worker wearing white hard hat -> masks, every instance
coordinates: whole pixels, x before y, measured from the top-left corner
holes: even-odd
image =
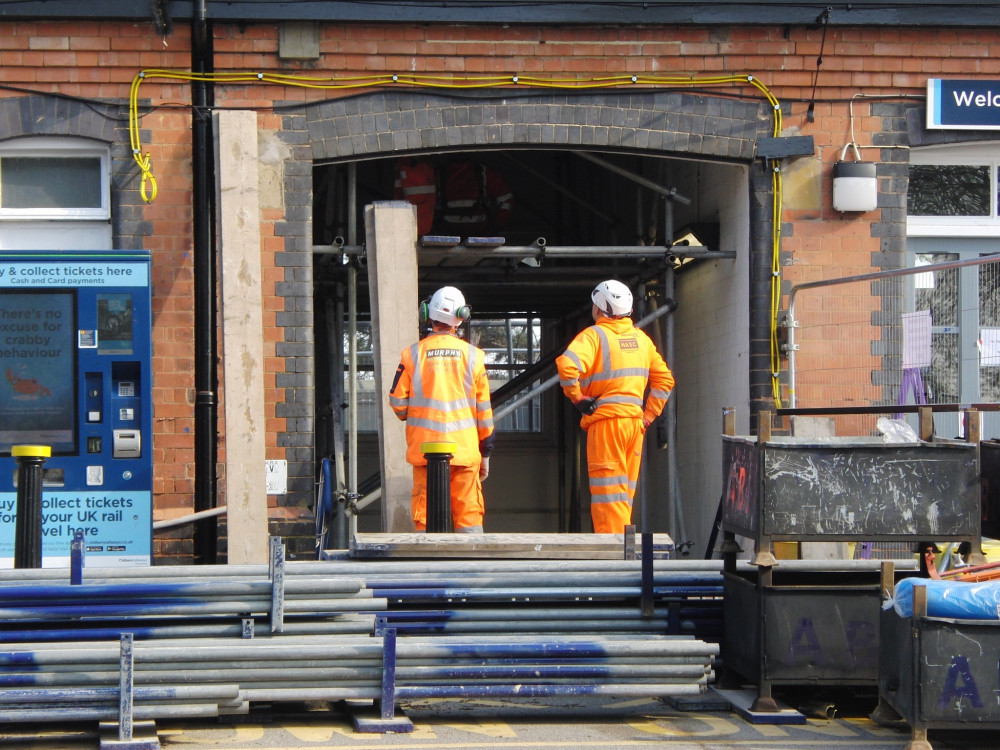
[[[459,338],[457,328],[471,316],[471,310],[458,288],[447,286],[436,291],[430,299],[421,303],[420,313],[421,323],[431,323],[431,334],[404,350],[389,395],[389,404],[398,418],[406,422],[407,460],[413,467],[413,488],[411,514],[416,530],[425,531],[427,520],[427,461],[420,445],[430,442],[454,442],[456,447],[450,463],[450,479],[452,522],[454,532],[479,533],[483,531],[484,502],[481,483],[488,475],[494,428],[484,351]]]
[[[596,533],[622,533],[631,520],[631,511],[641,463],[643,437],[650,423],[660,415],[674,386],[673,375],[649,337],[632,323],[633,295],[628,286],[618,280],[606,280],[597,285],[591,293],[593,325],[580,332],[556,361],[561,388],[582,415],[580,424],[587,434],[587,452],[593,528]]]

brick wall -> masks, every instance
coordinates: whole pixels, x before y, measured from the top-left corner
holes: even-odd
[[[331,24],[321,29],[321,60],[296,62],[278,60],[275,25],[216,26],[213,29],[216,72],[257,70],[325,77],[387,73],[516,75],[545,82],[624,74],[669,76],[749,74],[763,82],[782,104],[784,134],[814,137],[814,167],[785,200],[782,230],[784,284],[901,265],[904,253],[903,230],[908,138],[906,110],[918,104],[928,77],[995,77],[1000,75],[1000,31],[988,29],[829,28],[790,27],[569,27],[547,28],[452,25]],[[164,40],[148,24],[101,22],[0,22],[0,137],[39,134],[79,135],[111,143],[114,160],[114,245],[149,250],[153,255],[155,518],[173,517],[191,511],[193,486],[193,305],[191,219],[190,87],[185,81],[151,78],[141,86],[143,151],[150,153],[159,191],[155,203],[144,204],[138,194],[138,172],[130,157],[126,117],[130,84],[139,69],[189,69],[189,31],[181,24]],[[419,120],[376,125],[375,112],[387,99],[357,97],[361,90],[236,83],[215,86],[217,106],[260,108],[261,130],[273,133],[284,150],[277,201],[262,206],[268,420],[267,457],[289,460],[291,491],[287,498],[271,497],[275,524],[311,523],[313,399],[310,192],[309,169],[314,156],[333,155],[331,147],[381,151],[435,145]],[[865,159],[879,163],[880,208],[866,215],[838,214],[830,206],[830,169],[851,135],[849,107],[855,95],[853,127]],[[540,129],[498,129],[500,143],[542,137],[543,118],[575,117],[578,112],[496,106],[488,111],[498,124],[517,120]],[[711,106],[768,107],[757,90],[744,86],[699,86]],[[660,124],[646,128],[646,141],[621,141],[621,146],[704,151],[663,139]],[[755,177],[751,220],[767,223],[767,174]],[[441,116],[436,107],[421,109],[428,95],[449,95],[448,89],[425,89],[412,95],[414,118]],[[461,121],[428,122],[435,134],[460,134]],[[340,100],[315,108],[270,111],[271,106],[324,100]],[[607,104],[590,123],[599,129],[615,107]],[[548,107],[555,98],[551,89],[538,89],[539,101]],[[727,156],[748,164],[751,156],[741,150]],[[388,140],[365,141],[380,126]],[[157,553],[184,549],[165,540]],[[622,126],[634,135],[636,126],[622,113]],[[651,83],[624,89],[662,90]],[[758,117],[751,140],[767,121]],[[339,127],[348,127],[351,138],[339,138]],[[815,99],[813,120],[807,116],[809,100]],[[768,383],[756,382],[758,400]]]

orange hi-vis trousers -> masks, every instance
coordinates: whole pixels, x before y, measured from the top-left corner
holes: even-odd
[[[483,533],[484,501],[479,473],[480,465],[470,466],[450,465],[450,476],[451,510],[453,531],[457,533]],[[413,487],[411,499],[411,513],[416,531],[425,531],[427,516],[427,466],[413,466]]]
[[[624,533],[625,526],[631,523],[632,505],[641,465],[643,442],[645,432],[641,418],[607,418],[594,421],[587,429],[587,450],[593,529],[595,533]]]

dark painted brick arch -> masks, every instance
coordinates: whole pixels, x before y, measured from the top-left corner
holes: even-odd
[[[516,146],[642,152],[749,164],[751,262],[749,283],[751,290],[750,339],[751,359],[750,388],[752,416],[773,404],[770,359],[770,302],[773,196],[769,169],[755,156],[758,138],[773,135],[773,105],[748,91],[740,97],[683,90],[544,92],[493,89],[460,93],[418,90],[387,90],[288,109],[282,135],[294,141],[299,159],[310,143],[313,163],[330,163],[427,151],[473,150]],[[306,190],[286,176],[286,205],[305,208]],[[292,245],[291,232],[284,235]]]
[[[528,94],[517,92],[511,96],[455,96],[406,91],[388,91],[327,102],[305,109],[314,158],[317,162],[346,160],[374,155],[431,150],[499,148],[514,145],[640,150],[749,163],[754,157],[758,137],[771,134],[771,106],[758,99],[736,99],[673,91],[554,94]]]

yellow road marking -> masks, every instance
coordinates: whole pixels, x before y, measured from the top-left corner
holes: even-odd
[[[256,742],[263,739],[267,730],[263,725],[249,724],[231,727],[222,726],[207,728],[183,729],[158,728],[157,735],[162,738],[168,738],[171,743],[184,744],[219,745],[237,743],[241,745],[248,742]]]
[[[654,699],[644,698],[638,699],[630,699],[619,701],[612,700],[602,704],[602,708],[622,708],[637,707],[650,704],[660,704],[660,701]]]
[[[300,724],[293,724],[282,722],[277,726],[297,739],[310,742],[324,742],[332,739],[337,735],[358,737],[352,728],[340,727],[334,725]]]
[[[857,732],[850,727],[839,722],[829,721],[807,720],[806,724],[796,725],[798,729],[832,737],[858,737]]]
[[[627,719],[625,723],[634,728],[654,734],[683,737],[708,736],[716,737],[739,733],[740,727],[728,720],[720,717],[706,716],[692,716],[683,718],[683,724],[687,726],[697,722],[708,726],[704,729],[683,729],[676,725],[680,722],[674,719],[637,722]]]
[[[760,734],[769,737],[776,738],[780,737],[784,738],[789,736],[789,732],[781,725],[769,724],[761,724],[757,725],[752,725],[753,730]]]
[[[867,733],[877,737],[896,738],[900,736],[901,730],[892,727],[882,726],[867,718],[845,718],[844,721]],[[909,731],[908,728],[903,731]]]
[[[441,723],[440,725],[463,731],[495,738],[511,738],[516,737],[516,734],[508,724],[501,722],[476,722],[472,723]]]

